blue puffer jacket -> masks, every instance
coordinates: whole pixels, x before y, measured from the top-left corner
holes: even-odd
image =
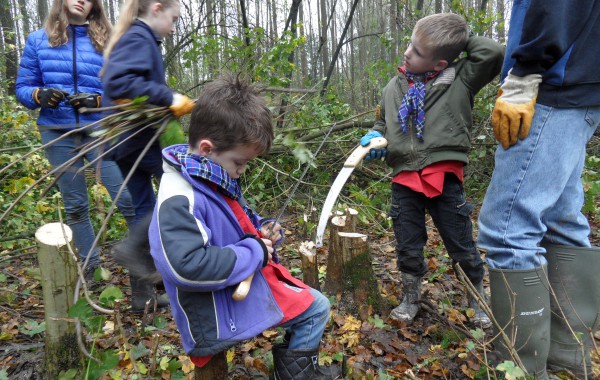
[[[69,40],[66,44],[56,47],[51,47],[48,42],[48,38],[44,29],[37,30],[28,36],[21,61],[16,83],[16,95],[18,100],[29,109],[34,109],[40,106],[33,100],[32,94],[36,88],[49,87],[60,89],[70,94],[81,92],[102,94],[102,84],[99,76],[99,72],[103,64],[103,57],[93,46],[87,33],[88,25],[69,25]],[[80,114],[65,100],[56,109],[46,108],[41,109],[37,122],[38,126],[52,126],[67,130],[76,128],[98,120],[103,116],[99,113]]]

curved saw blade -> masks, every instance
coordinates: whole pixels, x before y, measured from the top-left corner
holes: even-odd
[[[345,162],[342,169],[337,176],[331,187],[324,204],[321,212],[316,235],[315,243],[316,247],[323,247],[323,238],[326,226],[336,201],[344,185],[357,165],[361,162],[371,149],[379,149],[387,146],[387,140],[382,137],[372,139],[368,146],[359,146],[353,151]]]

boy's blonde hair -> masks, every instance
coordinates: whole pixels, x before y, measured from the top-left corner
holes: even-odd
[[[69,40],[68,26],[69,22],[67,14],[68,10],[65,0],[54,0],[44,26],[50,46],[57,47],[66,44]],[[103,52],[111,32],[111,25],[107,18],[103,8],[101,0],[92,0],[93,6],[87,18],[89,24],[88,31],[88,35],[94,47],[99,53]]]
[[[469,30],[465,18],[459,15],[451,13],[438,13],[423,18],[417,21],[412,34],[413,38],[417,38],[433,54],[434,58],[446,60],[449,63],[453,62],[465,48],[469,35]]]

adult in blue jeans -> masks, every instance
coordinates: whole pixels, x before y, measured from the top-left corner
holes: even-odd
[[[76,155],[76,149],[91,141],[85,126],[100,119],[102,115],[98,113],[81,114],[77,111],[81,107],[94,108],[100,105],[103,89],[98,75],[103,63],[102,51],[111,29],[100,1],[55,0],[44,28],[30,34],[25,46],[16,83],[16,96],[21,103],[30,109],[41,108],[37,123],[44,144],[63,136],[67,131],[71,133],[46,148],[45,153],[53,168],[60,166]],[[71,165],[66,172],[59,172],[58,185],[64,202],[67,224],[72,228],[75,245],[83,262],[89,257],[85,270],[87,280],[92,279],[94,270],[100,265],[99,249],[93,247],[95,235],[90,219],[88,194],[84,173],[76,173],[84,164],[84,160],[92,161],[98,157],[98,151],[92,150]],[[103,183],[114,200],[123,182],[121,173],[114,161],[100,160],[99,167]],[[124,190],[116,203],[129,224],[135,216],[129,193]],[[81,128],[80,132],[71,132]]]
[[[581,211],[584,195],[581,179],[587,144],[600,123],[600,71],[596,68],[600,55],[600,2],[591,0],[571,1],[518,0],[513,3],[500,95],[493,111],[492,122],[496,136],[501,145],[496,151],[494,172],[479,217],[479,246],[487,251],[486,259],[490,269],[491,302],[493,314],[513,342],[526,372],[540,379],[548,379],[547,369],[568,369],[579,378],[591,378],[590,352],[593,346],[593,333],[598,327],[600,311],[600,249],[589,244],[590,226]],[[499,348],[505,359],[512,360],[504,343],[500,341]]]

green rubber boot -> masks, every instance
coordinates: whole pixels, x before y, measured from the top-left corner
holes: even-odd
[[[541,267],[536,269],[526,270],[505,270],[493,269],[489,270],[492,312],[499,324],[512,342],[526,371],[537,379],[547,380],[546,361],[550,345],[550,299],[546,268]],[[497,337],[495,345],[504,360],[515,362],[501,337]]]
[[[553,294],[551,294],[551,342],[548,360],[548,368],[555,370],[567,369],[580,379],[592,379],[590,353],[593,348],[593,334],[600,326],[600,277],[597,272],[600,267],[600,248],[584,248],[568,246],[543,244],[547,251],[549,279]]]

